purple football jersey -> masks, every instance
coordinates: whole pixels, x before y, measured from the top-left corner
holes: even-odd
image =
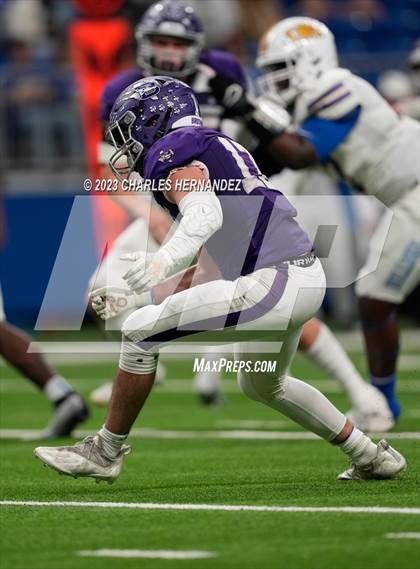
[[[232,280],[261,268],[275,265],[285,260],[294,258],[312,250],[312,244],[308,237],[295,220],[297,212],[284,195],[272,187],[258,168],[250,154],[240,145],[232,139],[216,131],[203,127],[185,127],[171,132],[155,143],[146,155],[144,163],[144,179],[153,181],[155,190],[153,194],[157,202],[165,208],[175,219],[179,213],[177,206],[168,202],[163,192],[157,189],[168,176],[171,170],[187,165],[194,161],[202,163],[208,171],[211,186],[219,199],[223,210],[223,227],[207,241],[206,248],[216,263],[224,278]]]
[[[209,84],[209,80],[215,73],[238,82],[243,86],[247,86],[247,80],[241,65],[231,54],[218,50],[209,50],[202,52],[197,70],[188,81],[198,101],[204,124],[209,127],[219,129],[223,110],[216,102]],[[144,77],[143,71],[138,67],[121,73],[117,75],[107,83],[102,94],[100,110],[100,120],[107,124],[110,112],[117,98],[126,87]]]

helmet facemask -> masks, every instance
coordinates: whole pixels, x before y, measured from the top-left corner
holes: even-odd
[[[278,62],[268,64],[262,67],[263,73],[258,79],[258,83],[261,93],[267,94],[268,97],[286,107],[292,103],[298,94],[298,90],[294,87],[293,80],[296,62],[293,58],[276,61]]]
[[[121,181],[128,179],[135,170],[141,156],[144,150],[144,146],[132,137],[132,128],[136,120],[136,115],[131,111],[127,111],[127,113],[118,121],[108,128],[106,137],[115,148],[116,150],[109,160],[110,167],[115,176]]]
[[[138,36],[138,63],[149,75],[170,75],[177,78],[183,78],[188,76],[195,72],[203,46],[202,42],[194,38],[190,38],[182,36],[172,36],[168,34],[144,33]],[[176,45],[164,45],[166,40],[168,40],[168,44],[172,43]]]

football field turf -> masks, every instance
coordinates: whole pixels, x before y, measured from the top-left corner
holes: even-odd
[[[95,483],[92,479],[63,478],[34,459],[33,449],[38,443],[16,439],[44,426],[49,416],[49,405],[34,388],[9,368],[0,365],[1,415],[1,542],[0,565],[2,569],[51,568],[143,568],[230,569],[415,569],[420,566],[419,441],[420,401],[420,375],[414,351],[405,350],[401,361],[400,388],[403,416],[389,441],[407,457],[409,468],[398,481],[340,482],[335,478],[347,465],[344,455],[330,445],[309,436],[285,418],[241,395],[232,376],[224,378],[224,404],[216,408],[202,408],[191,389],[192,360],[169,361],[166,384],[155,388],[129,441],[134,451],[126,458],[123,474],[113,485]],[[78,364],[76,356],[72,365],[59,365],[59,369],[85,395],[114,374],[114,364]],[[291,373],[304,379],[312,379],[343,411],[349,407],[337,386],[299,355]],[[82,429],[93,433],[103,422],[106,410],[94,407],[91,417]],[[359,368],[363,370],[363,354],[352,354]],[[108,557],[122,554],[142,557]]]

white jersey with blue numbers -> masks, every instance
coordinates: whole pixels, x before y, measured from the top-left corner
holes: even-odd
[[[344,69],[338,68],[325,73],[316,85],[298,96],[294,112],[294,122],[304,136],[310,140],[314,146],[320,161],[330,174],[333,171],[356,188],[373,195],[387,205],[394,203],[412,189],[420,181],[420,123],[407,117],[400,117],[368,82]]]

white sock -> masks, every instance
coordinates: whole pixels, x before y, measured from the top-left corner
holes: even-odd
[[[115,434],[110,431],[104,426],[102,426],[98,433],[102,441],[102,445],[103,451],[106,457],[110,459],[115,459],[119,453],[124,442],[127,438],[129,434],[121,435]]]
[[[54,403],[65,397],[74,391],[70,384],[60,375],[56,374],[50,378],[43,388],[44,393],[49,400]]]
[[[325,371],[340,383],[350,400],[353,406],[358,407],[363,399],[367,385],[358,372],[347,354],[341,345],[329,329],[324,323],[320,322],[320,328],[318,336],[312,345],[307,351],[308,356],[312,359]]]
[[[354,427],[352,432],[348,438],[342,443],[338,445],[344,453],[348,455],[355,464],[362,465],[370,463],[377,455],[377,445],[371,441],[371,439],[358,429]]]

